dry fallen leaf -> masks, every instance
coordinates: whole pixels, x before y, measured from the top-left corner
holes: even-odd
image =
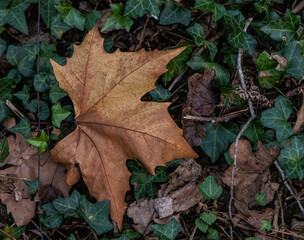
[[[196,73],[191,76],[188,80],[188,85],[189,91],[187,96],[187,100],[183,107],[182,112],[183,117],[187,115],[200,116],[210,116],[214,111],[216,107],[216,103],[211,87],[210,82],[214,79],[215,75],[215,71],[206,68],[203,74]],[[194,146],[198,146],[201,144],[201,140],[205,135],[205,130],[203,124],[200,122],[182,118],[182,120],[184,135],[190,145]]]
[[[165,65],[174,57],[180,53],[183,49],[147,52],[143,50],[136,52],[122,52],[118,50],[112,54],[107,54],[103,48],[103,41],[96,26],[89,32],[80,46],[75,46],[73,58],[67,59],[67,64],[63,67],[52,61],[51,62],[57,79],[61,88],[67,92],[74,103],[75,115],[77,126],[76,130],[59,142],[51,152],[51,157],[54,161],[63,163],[67,169],[67,182],[70,186],[76,183],[82,175],[91,195],[99,201],[110,200],[110,213],[112,218],[121,230],[125,206],[125,193],[130,189],[129,184],[130,174],[126,166],[126,160],[137,158],[153,174],[156,166],[164,165],[168,161],[178,158],[198,157],[197,155],[187,143],[183,136],[182,132],[171,118],[167,109],[170,103],[144,102],[140,100],[143,95],[155,88],[154,83],[160,75],[166,71]],[[78,163],[79,169],[74,165]]]
[[[234,188],[235,206],[238,211],[247,217],[248,217],[252,214],[248,209],[256,204],[254,200],[257,193],[260,194],[266,191],[268,203],[274,199],[275,192],[278,188],[279,184],[270,181],[271,176],[269,170],[270,165],[275,161],[279,153],[279,148],[272,148],[268,151],[260,141],[258,143],[258,147],[259,151],[255,152],[252,151],[251,143],[247,140],[243,139],[238,142],[237,157],[237,163],[238,169],[235,173],[234,178]],[[231,175],[232,165],[224,173],[222,179],[225,184],[229,186],[231,185]],[[235,142],[230,146],[229,153],[233,159],[234,149]]]
[[[293,127],[293,134],[297,134],[298,133],[303,129],[304,119],[304,92],[302,88],[301,90],[303,98],[302,101],[302,105],[297,114],[297,119],[295,125]]]
[[[16,133],[16,139],[13,135],[8,137],[10,155],[8,157],[0,166],[10,166],[0,171],[0,198],[3,204],[5,204],[8,212],[11,212],[17,225],[19,226],[28,224],[35,214],[36,204],[32,199],[32,196],[28,192],[28,188],[22,180],[34,181],[37,178],[38,152],[36,147],[30,145],[22,135]],[[69,188],[65,181],[65,170],[63,166],[50,161],[49,154],[46,152],[41,155],[41,169],[40,167],[41,175],[41,184],[50,184],[64,196],[68,196]]]

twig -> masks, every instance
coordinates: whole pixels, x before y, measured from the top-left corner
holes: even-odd
[[[232,203],[234,196],[234,191],[233,193],[234,187],[234,175],[237,168],[237,149],[239,140],[242,135],[248,126],[251,122],[256,116],[254,111],[252,102],[250,98],[248,98],[248,104],[250,112],[251,117],[249,118],[245,124],[241,129],[236,138],[234,148],[233,165],[231,175],[230,197],[228,206],[230,225],[230,239],[233,240],[233,231],[232,212]],[[242,89],[246,92],[246,86],[242,69],[242,59],[243,49],[239,47],[238,54],[237,65]],[[249,18],[246,22],[244,27],[243,32],[246,32],[249,26],[253,19],[254,18]]]
[[[19,118],[25,118],[25,117],[12,103],[8,100],[6,100],[6,104],[9,109],[10,107],[10,110],[16,114]]]
[[[286,187],[290,193],[294,198],[296,201],[299,207],[299,208],[303,215],[304,215],[304,209],[300,201],[297,197],[292,189],[286,180],[286,179],[285,175],[283,171],[277,162],[276,160],[274,163],[277,169],[280,173],[282,179]]]
[[[238,117],[243,114],[243,112],[249,111],[247,110],[249,109],[245,109],[238,112],[228,114],[223,116],[217,117],[203,117],[188,115],[186,115],[182,118],[196,121],[213,122],[211,123],[222,122],[227,122],[232,119]]]
[[[193,240],[194,237],[197,229],[197,228],[196,224],[195,226],[189,239],[189,240]]]
[[[301,11],[304,7],[304,1],[300,1],[292,10],[293,13],[297,13]]]
[[[35,227],[39,229],[39,227],[32,219],[31,222]],[[49,238],[42,230],[42,234],[45,235],[47,239],[51,240],[53,239]]]
[[[1,229],[0,230],[1,232],[10,238],[14,240],[16,240],[16,238],[15,238]]]
[[[148,13],[148,16],[144,25],[140,39],[139,43],[136,48],[135,51],[137,51],[141,45],[144,39],[144,35],[146,30],[147,25],[150,19],[150,15]]]

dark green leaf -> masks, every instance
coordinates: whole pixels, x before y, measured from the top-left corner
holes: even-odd
[[[266,206],[268,203],[267,196],[267,192],[264,192],[260,194],[257,193],[255,196],[255,201],[256,201],[258,205],[262,206]]]
[[[276,139],[275,132],[274,130],[268,130],[265,132],[266,133],[262,135],[260,139],[265,147],[268,149],[271,147],[275,147],[279,146],[279,144]]]
[[[50,26],[51,34],[54,35],[57,39],[61,39],[62,38],[62,34],[70,29],[71,27],[67,24],[61,21],[62,17],[61,14],[57,14],[57,15],[52,17],[51,28]]]
[[[208,233],[206,237],[207,240],[220,240],[221,238],[219,233],[216,229],[210,228],[208,229]]]
[[[202,46],[205,39],[204,36],[204,29],[200,24],[196,23],[194,23],[194,25],[186,29],[187,33],[194,39],[196,45],[198,46]]]
[[[62,121],[68,117],[68,116],[72,113],[61,108],[61,106],[59,102],[52,106],[52,121],[53,125],[59,128],[60,128],[61,122]]]
[[[165,224],[166,225],[155,224],[151,225],[152,230],[155,235],[160,239],[158,240],[172,240],[176,238],[179,232],[181,225],[173,218],[172,218],[169,223]]]
[[[10,227],[10,226],[6,224],[4,227],[3,231],[9,235],[10,236],[12,236],[10,237],[7,236],[7,235],[1,232],[0,234],[0,238],[4,240],[10,240],[12,239],[11,237],[16,239],[20,238],[23,232],[25,231],[26,227],[27,226],[17,227],[19,226]]]
[[[223,20],[225,25],[228,29],[228,32],[233,33],[231,32],[238,33],[242,33],[246,22],[245,18],[242,13],[238,10],[229,10],[227,13],[227,15],[223,17]]]
[[[65,1],[58,4],[57,7],[58,12],[61,13],[63,21],[71,27],[74,27],[82,31],[84,30],[86,19],[81,12],[74,8],[72,6],[69,2]]]
[[[298,27],[299,29],[300,23],[300,16],[293,13],[291,10],[287,9],[284,19],[266,25],[261,28],[262,31],[269,35],[274,40],[279,41],[283,41],[286,43],[288,43],[294,40],[298,40],[297,31]]]
[[[203,72],[205,68],[212,69],[213,69],[216,71],[216,75],[214,81],[212,81],[212,84],[216,86],[225,85],[227,85],[229,82],[230,75],[228,71],[223,67],[219,64],[215,63],[208,58],[208,57],[200,55],[199,55],[197,56],[196,56],[187,62],[187,65],[191,68],[196,72]]]
[[[277,161],[283,170],[287,178],[291,178],[293,179],[297,178],[301,180],[303,179],[304,175],[304,149],[303,138],[297,137],[299,136],[294,136],[292,139],[291,143],[289,146],[285,146],[283,150],[281,150],[280,154]]]
[[[0,57],[1,57],[7,48],[7,44],[5,40],[1,38],[0,39]]]
[[[27,139],[26,141],[32,145],[38,147],[39,149],[39,153],[43,153],[48,147],[47,141],[48,143],[48,137],[44,130],[42,130],[41,135],[38,137]]]
[[[44,22],[49,29],[50,26],[52,21],[51,21],[53,16],[55,16],[57,12],[56,11],[54,0],[41,0],[41,15]]]
[[[64,197],[66,198],[60,197],[53,201],[53,206],[57,211],[66,216],[70,216],[69,215],[74,213],[77,209],[78,208],[81,197],[80,193],[76,190],[74,190],[70,196],[71,197]]]
[[[109,200],[101,202],[95,203],[94,204],[88,201],[85,197],[86,196],[82,196],[79,206],[79,215],[95,230],[98,235],[101,234],[105,233],[113,229],[113,225],[110,223],[109,218],[109,210],[110,202]]]
[[[30,90],[29,86],[25,85],[23,86],[23,90],[17,92],[13,95],[16,96],[18,99],[22,100],[23,105],[25,105],[29,103],[30,97]]]
[[[168,25],[176,23],[180,23],[186,26],[188,26],[190,22],[191,18],[191,14],[189,9],[182,7],[178,6],[176,3],[172,2],[165,2],[165,7],[161,14],[159,22],[162,25]]]
[[[102,16],[99,11],[93,10],[91,11],[85,16],[86,20],[85,25],[85,29],[89,31],[90,30],[96,25],[98,21],[101,17]]]
[[[40,215],[41,222],[48,228],[53,228],[57,227],[61,225],[63,220],[63,215],[54,208],[53,203],[48,203],[41,206],[41,207],[44,211],[46,215],[47,216]]]
[[[39,72],[39,73],[35,75],[34,80],[34,86],[36,91],[43,92],[49,89],[51,84],[54,82],[54,75],[46,72]]]
[[[213,212],[203,212],[200,217],[203,221],[209,225],[210,225],[216,221],[217,219],[217,215]]]
[[[50,110],[47,103],[43,101],[40,100],[40,119],[42,120],[46,120],[50,115]],[[33,99],[27,106],[27,108],[30,112],[34,113],[37,112],[37,107],[38,109],[37,104],[38,104],[37,99]]]
[[[28,187],[28,193],[31,194],[35,194],[37,191],[40,185],[40,181],[39,178],[37,178],[33,181],[30,181],[24,180],[24,182]]]
[[[3,163],[9,155],[10,154],[9,149],[9,145],[7,139],[5,139],[1,141],[0,144],[0,163]]]
[[[259,55],[259,56],[257,60],[257,64],[259,72],[258,75],[259,84],[263,87],[266,88],[272,88],[276,82],[280,79],[283,73],[283,72],[277,70],[276,67],[279,63],[273,59],[270,59],[270,55],[265,51]]]
[[[199,190],[202,195],[208,200],[209,199],[215,199],[219,198],[222,193],[223,189],[221,186],[217,186],[217,183],[213,176],[208,176],[204,181],[203,183],[199,185]]]
[[[215,44],[211,42],[207,41],[204,41],[205,46],[207,47],[209,51],[210,58],[213,62],[213,60],[217,52],[217,48]]]
[[[220,4],[214,2],[214,0],[197,0],[195,5],[194,8],[204,11],[209,12],[214,12],[214,13],[213,17],[215,21],[217,21],[223,17],[223,16],[227,15],[227,11],[226,11],[225,7]]]
[[[245,51],[249,53],[251,55],[254,53],[255,47],[257,43],[256,39],[251,36],[253,35],[243,32],[243,31],[241,32],[235,32],[229,35],[228,40],[231,45],[236,48],[241,48]]]
[[[195,224],[198,228],[198,229],[204,233],[206,233],[208,229],[209,225],[208,227],[208,223],[207,225],[202,219],[198,218],[195,220]]]
[[[76,240],[75,236],[72,234],[68,237],[68,239],[66,240]]]
[[[152,100],[158,102],[163,102],[167,100],[171,97],[172,94],[170,90],[164,88],[160,85],[157,85],[157,88],[149,92],[152,97]]]
[[[60,88],[58,83],[57,81],[51,85],[49,92],[49,98],[53,104],[57,103],[60,99],[66,96],[68,94],[65,91]]]
[[[279,142],[280,142],[286,139],[293,134],[292,128],[289,122],[287,121],[291,114],[292,110],[292,109],[289,103],[286,99],[286,98],[282,96],[278,96],[276,99],[275,105],[274,107],[263,112],[260,120],[261,124],[268,128],[275,129],[276,131],[276,137]]]
[[[130,17],[134,18],[143,16],[144,14],[148,13],[153,17],[157,19],[158,19],[161,5],[164,3],[164,0],[128,0],[126,3],[124,15]]]
[[[249,139],[252,143],[257,143],[257,142],[264,133],[265,132],[263,127],[260,122],[260,117],[257,117],[251,122],[244,132],[243,135]]]
[[[116,42],[112,40],[107,38],[104,38],[103,46],[105,51],[109,53],[110,53],[110,51],[114,45],[115,43]]]
[[[9,129],[9,130],[13,132],[22,134],[25,138],[27,138],[31,136],[31,132],[30,121],[26,118],[22,118],[18,124]]]
[[[112,13],[108,18],[104,26],[101,30],[101,32],[106,31],[114,30],[118,30],[124,27],[128,33],[130,29],[133,24],[133,20],[130,17],[126,16],[123,15],[124,9],[124,5],[121,3],[117,3],[119,4],[110,4],[111,10],[112,8]]]
[[[217,160],[220,155],[220,154],[224,153],[232,142],[234,142],[239,130],[237,124],[229,122],[230,123],[221,123],[223,124],[218,123],[214,125],[214,124],[209,122],[206,126],[206,137],[202,139],[201,147],[203,150],[210,158],[213,163]]]

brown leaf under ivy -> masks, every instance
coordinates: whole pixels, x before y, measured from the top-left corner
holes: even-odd
[[[216,107],[216,102],[214,98],[213,92],[211,90],[211,82],[215,76],[215,71],[206,68],[203,74],[196,73],[189,77],[188,81],[188,85],[189,91],[187,96],[187,100],[182,110],[182,116],[188,115],[199,116],[210,116],[214,111]],[[182,118],[182,120],[184,135],[190,145],[195,146],[200,146],[202,137],[206,136],[205,135],[205,130],[203,124],[200,122]]]
[[[130,174],[126,166],[126,160],[137,158],[153,174],[156,166],[164,165],[168,161],[178,158],[184,158],[197,157],[197,155],[187,143],[183,136],[182,132],[171,118],[167,110],[169,103],[144,102],[139,100],[145,93],[155,88],[154,83],[160,75],[166,71],[165,65],[174,57],[180,53],[183,49],[147,52],[143,50],[136,52],[122,52],[118,50],[112,54],[106,53],[103,48],[103,41],[96,26],[89,32],[80,46],[75,46],[73,58],[67,59],[67,64],[63,67],[52,61],[51,62],[57,79],[61,88],[67,92],[74,103],[75,115],[77,126],[76,130],[59,142],[51,152],[51,156],[54,161],[62,162],[67,169],[67,184],[74,185],[82,175],[91,195],[99,201],[110,199],[110,214],[121,230],[125,206],[125,193],[130,189],[129,184]],[[79,169],[74,165],[78,163]]]

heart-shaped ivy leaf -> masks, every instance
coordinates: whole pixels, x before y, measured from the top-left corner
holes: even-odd
[[[210,199],[215,199],[219,198],[222,193],[223,189],[221,186],[217,186],[217,183],[213,176],[208,176],[200,186],[199,184],[199,189],[200,193],[205,197],[203,198]]]

